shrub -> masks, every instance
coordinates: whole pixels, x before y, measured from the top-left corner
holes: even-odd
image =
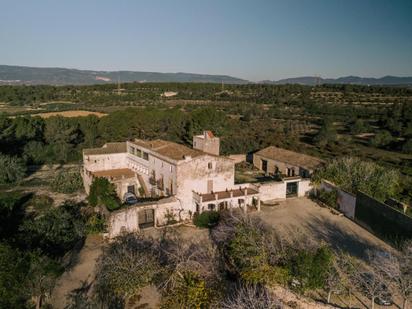
[[[59,172],[53,180],[51,184],[51,187],[53,191],[61,193],[73,193],[81,189],[83,185],[82,179],[80,173],[77,171],[72,170],[70,171],[63,171]]]
[[[216,228],[212,231],[212,236],[225,256],[225,266],[228,272],[238,277],[248,284],[257,284],[286,283],[289,278],[288,270],[280,261],[281,252],[274,242],[273,231],[263,224],[261,220],[255,217],[250,217],[239,212],[224,215]]]
[[[16,157],[5,155],[0,153],[0,184],[13,183],[17,182],[23,179],[25,175],[26,169],[24,162],[20,159]]]
[[[105,178],[99,177],[94,179],[90,188],[90,192],[88,197],[88,201],[90,205],[94,207],[97,206],[104,206],[110,211],[116,210],[121,207],[120,202],[117,196],[114,185]]]
[[[194,217],[193,222],[197,227],[203,228],[207,228],[215,226],[218,222],[220,217],[220,214],[216,211],[205,211],[200,214],[196,214]]]
[[[42,194],[40,195],[35,195],[31,198],[30,203],[30,204],[37,212],[41,212],[46,210],[50,208],[53,204],[53,199],[47,195]]]
[[[371,145],[377,147],[382,147],[386,146],[392,142],[393,140],[393,138],[390,132],[386,130],[382,130],[384,131],[379,131],[370,141]]]
[[[412,154],[412,139],[407,140],[405,143],[404,143],[402,147],[402,151],[409,154]]]
[[[22,253],[18,249],[14,249],[5,243],[0,243],[0,308],[25,308],[25,304],[29,296],[25,287],[26,275],[30,266],[29,262]]]
[[[176,217],[174,213],[168,209],[167,209],[165,214],[166,224],[166,225],[170,225],[174,224],[178,222],[176,219]]]
[[[337,200],[338,196],[337,194],[337,190],[325,191],[327,190],[320,190],[317,197],[320,201],[333,208],[337,209],[338,207]]]
[[[206,282],[197,274],[193,272],[187,271],[182,274],[181,278],[177,279],[176,285],[168,294],[163,301],[162,308],[208,308],[210,302],[211,296],[211,292],[206,285]]]
[[[160,272],[161,268],[157,259],[158,252],[155,243],[150,239],[143,238],[142,235],[134,235],[130,234],[118,238],[112,243],[108,247],[104,252],[97,266],[96,289],[97,293],[103,302],[108,303],[115,301],[127,301],[129,298],[138,294],[141,288],[152,283],[156,275]]]
[[[383,201],[398,194],[400,190],[400,177],[399,172],[385,167],[369,161],[362,161],[360,158],[346,157],[344,158],[336,159],[330,162],[325,166],[317,171],[314,176],[314,180],[319,182],[323,179],[329,180],[342,189],[356,194],[359,190],[381,201]]]
[[[333,256],[332,252],[327,246],[322,246],[314,251],[308,250],[302,250],[289,260],[289,267],[291,275],[299,281],[299,285],[297,288],[303,291],[310,289],[316,289],[324,287],[329,270],[332,264]]]
[[[53,256],[60,256],[64,254],[69,250],[72,249],[75,244],[85,236],[85,225],[84,218],[80,212],[81,205],[70,202],[65,202],[65,203],[55,208],[51,208],[41,215],[27,220],[20,226],[22,240],[27,243],[33,248],[39,247],[45,252]]]
[[[92,213],[88,218],[86,224],[86,230],[87,234],[96,234],[105,232],[107,228],[105,219],[101,214],[97,213]]]

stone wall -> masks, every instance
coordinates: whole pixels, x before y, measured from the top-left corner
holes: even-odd
[[[307,195],[313,188],[311,183],[309,179],[297,180],[276,181],[264,182],[259,184],[255,184],[259,187],[259,195],[262,202],[266,202],[274,200],[282,199],[286,199],[286,187],[288,182],[298,182],[298,197],[302,197]]]
[[[412,218],[393,208],[361,192],[357,192],[356,201],[355,221],[362,226],[382,238],[397,243],[405,239],[412,238]]]
[[[246,154],[232,154],[234,155],[229,155],[228,158],[233,160],[235,164],[237,164],[242,162],[246,162]]]
[[[234,188],[234,163],[231,159],[207,155],[194,158],[177,166],[177,187],[176,198],[182,202],[183,208],[187,211],[195,212],[195,204],[193,201],[193,192],[202,193],[208,193],[208,180],[213,182],[213,192],[229,190]],[[211,168],[209,168],[209,164],[212,164]]]
[[[272,181],[274,182],[268,182],[262,183],[258,185],[259,189],[259,195],[262,202],[266,202],[278,199],[286,199],[286,183],[282,181],[277,181],[279,182]]]
[[[322,180],[322,182],[319,188],[329,192],[333,190],[336,190],[338,195],[337,202],[339,209],[345,216],[351,219],[354,219],[355,217],[356,200],[356,196],[352,194],[341,189],[332,183],[328,181],[324,180]]]
[[[182,208],[179,202],[171,196],[171,198],[167,198],[154,202],[146,203],[120,209],[109,214],[108,225],[108,233],[110,238],[114,238],[122,233],[130,233],[139,231],[138,216],[139,212],[146,209],[153,209],[155,218],[155,226],[162,226],[167,224],[167,214],[172,214],[177,221],[182,220],[190,219],[190,218],[182,216]]]
[[[307,170],[301,167],[276,160],[267,158],[257,154],[253,154],[253,163],[255,167],[261,170],[262,170],[262,160],[266,160],[267,162],[267,173],[272,174],[276,173],[277,169],[281,173],[285,175],[288,175],[288,169],[293,170],[296,176],[309,177],[312,171]]]
[[[113,154],[109,154],[89,155],[83,155],[83,162],[84,166],[87,170],[92,172],[97,171],[116,169],[127,168],[127,153],[117,153]]]

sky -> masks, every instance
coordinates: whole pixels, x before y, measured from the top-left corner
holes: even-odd
[[[0,64],[46,67],[62,67],[97,70],[124,70],[166,72],[183,72],[230,75],[254,81],[302,76],[334,77],[353,75],[368,77],[379,77],[387,75],[412,76],[412,0],[205,0],[0,0]]]

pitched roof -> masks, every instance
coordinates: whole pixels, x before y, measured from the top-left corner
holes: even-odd
[[[88,155],[97,155],[106,154],[119,153],[123,153],[127,152],[127,146],[126,142],[116,142],[112,143],[106,143],[103,147],[99,148],[95,148],[85,149],[83,150],[83,154]]]
[[[147,141],[136,139],[132,142],[135,144],[143,147],[161,155],[175,160],[183,160],[185,156],[195,157],[205,155],[205,153],[199,150],[190,148],[184,145],[164,140],[158,139],[151,141]]]
[[[274,146],[270,146],[255,153],[256,154],[266,158],[286,163],[293,165],[298,166],[311,170],[315,169],[321,165],[323,161],[318,158],[304,154],[280,148]]]

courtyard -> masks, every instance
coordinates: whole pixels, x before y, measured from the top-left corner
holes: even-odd
[[[350,253],[364,259],[367,250],[391,250],[391,247],[384,242],[361,227],[351,220],[341,215],[333,213],[330,209],[322,207],[308,198],[293,198],[278,202],[272,206],[262,205],[261,212],[257,214],[262,220],[275,229],[278,234],[288,238],[291,235],[303,235],[311,240],[318,241],[322,241],[339,250]]]

